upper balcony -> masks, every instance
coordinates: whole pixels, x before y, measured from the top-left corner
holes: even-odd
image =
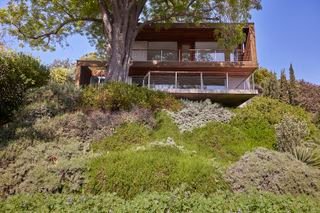
[[[256,51],[255,36],[253,24],[250,24],[243,29],[245,35],[245,39],[243,43],[238,45],[238,47],[231,51],[227,51],[220,48],[217,41],[219,39],[215,33],[218,26],[213,24],[195,26],[197,25],[174,24],[168,28],[152,26],[146,27],[138,34],[133,46],[132,55],[132,65],[129,73],[132,75],[144,75],[151,71],[159,70],[182,71],[199,71],[222,72],[236,72],[245,75],[249,75],[258,67]]]
[[[216,49],[190,49],[184,50],[178,49],[180,50],[170,49],[132,49],[132,60],[135,62],[150,62],[154,63],[163,62],[237,62],[250,61],[250,57],[244,57],[244,51],[240,49],[235,49],[234,51],[228,52],[224,50]]]

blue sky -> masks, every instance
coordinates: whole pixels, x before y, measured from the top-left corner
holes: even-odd
[[[320,85],[320,0],[297,1],[287,0],[262,0],[263,10],[254,12],[252,21],[255,22],[258,56],[260,66],[265,67],[278,73],[285,68],[287,71],[290,63],[293,63],[297,78],[306,80]],[[50,52],[34,51],[27,47],[22,49],[18,48],[17,43],[14,39],[8,38],[9,46],[16,49],[31,53],[35,56],[40,58],[45,63],[49,63],[56,59],[64,59],[68,58],[75,60],[86,53],[94,51],[94,48],[90,46],[86,38],[79,36],[74,36],[69,38],[70,47],[59,48],[54,52]],[[5,6],[6,0],[0,0],[0,7]]]

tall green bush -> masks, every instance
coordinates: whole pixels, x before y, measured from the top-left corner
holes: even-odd
[[[0,55],[0,104],[0,124],[6,120],[8,120],[12,114],[12,112],[18,108],[22,103],[27,89],[35,87],[39,87],[43,85],[47,82],[48,78],[48,72],[47,68],[42,65],[39,61],[31,56],[21,53],[5,52],[1,52]]]

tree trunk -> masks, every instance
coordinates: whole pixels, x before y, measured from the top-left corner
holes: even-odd
[[[124,23],[114,23],[112,27],[113,29],[111,44],[110,58],[108,66],[108,80],[115,81],[119,81],[126,82],[127,80],[129,69],[130,68],[131,54],[132,47],[137,33],[137,24],[132,24],[126,27],[120,26]]]
[[[118,81],[127,82],[128,78],[128,74],[130,66],[131,56],[131,51],[136,37],[139,29],[138,24],[138,20],[144,6],[147,0],[137,1],[127,1],[111,0],[112,8],[112,14],[110,11],[104,1],[100,0],[99,2],[103,18],[104,31],[106,38],[111,44],[107,47],[107,51],[110,55],[109,61],[107,65],[108,67],[108,71],[106,74],[107,79],[113,81]]]

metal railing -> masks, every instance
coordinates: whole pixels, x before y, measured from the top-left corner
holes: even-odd
[[[160,49],[132,49],[132,57],[133,61],[164,61],[187,62],[227,62],[225,61],[232,62],[245,61],[243,55],[244,57],[244,52],[240,49],[235,50],[230,53],[225,50],[213,49],[194,49],[184,50],[178,49],[180,50]]]
[[[241,77],[237,77],[230,75],[227,71],[226,73],[214,74],[207,72],[200,72],[178,71],[150,71],[144,76],[143,81],[143,86],[150,89],[161,90],[165,91],[175,89],[194,89],[205,90],[209,91],[220,90],[238,90],[255,91],[255,87],[254,74],[249,76]]]

